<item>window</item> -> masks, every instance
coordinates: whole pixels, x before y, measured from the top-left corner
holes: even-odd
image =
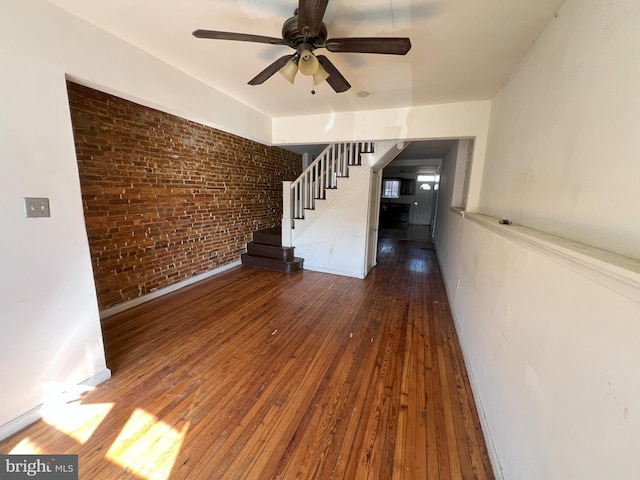
[[[382,198],[400,198],[400,189],[401,181],[396,179],[397,180],[391,180],[385,179],[383,181],[383,185],[382,192],[383,190]]]
[[[429,174],[431,175],[418,175],[417,179],[419,183],[420,182],[439,182],[441,176],[433,174]]]

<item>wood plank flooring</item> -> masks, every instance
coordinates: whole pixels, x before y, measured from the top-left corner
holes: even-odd
[[[489,479],[493,477],[466,372],[434,253],[423,243],[381,237],[377,266],[364,281],[308,271],[288,275],[242,266],[105,320],[103,326],[108,364],[114,374],[110,380],[74,402],[60,402],[39,422],[0,443],[0,453],[78,453],[80,479],[140,478],[150,480],[185,479]]]

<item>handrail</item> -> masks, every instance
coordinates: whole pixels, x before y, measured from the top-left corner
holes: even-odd
[[[302,173],[291,185],[292,195],[292,219],[304,219],[304,210],[315,208],[315,200],[325,198],[325,188],[337,188],[337,178],[348,176],[350,166],[362,164],[360,154],[373,152],[373,142],[360,142],[356,143],[337,143],[329,145]]]
[[[291,230],[295,219],[303,219],[305,209],[314,209],[316,199],[325,199],[325,189],[337,188],[337,179],[349,176],[349,166],[361,165],[361,153],[374,153],[374,142],[342,142],[328,145],[302,173],[296,180],[283,182],[283,202],[282,235],[283,246],[291,246]]]

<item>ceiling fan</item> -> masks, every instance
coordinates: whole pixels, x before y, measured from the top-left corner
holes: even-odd
[[[329,59],[323,55],[314,55],[314,50],[324,48],[331,52],[344,52],[405,55],[411,48],[410,39],[405,37],[362,37],[328,38],[327,27],[322,21],[329,0],[299,0],[299,4],[292,17],[285,21],[282,28],[282,38],[248,34],[197,29],[193,33],[194,37],[201,38],[242,41],[280,45],[286,45],[297,51],[292,55],[286,55],[279,58],[248,82],[251,85],[260,85],[278,71],[293,84],[297,72],[313,77],[314,86],[326,80],[336,93],[347,91],[351,86]]]

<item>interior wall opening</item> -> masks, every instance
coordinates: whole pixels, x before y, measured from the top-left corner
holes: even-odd
[[[457,148],[458,140],[434,140],[414,141],[383,169],[379,217],[379,237],[399,238],[432,244],[435,225],[440,181],[440,173],[443,162],[447,159],[451,151]]]

